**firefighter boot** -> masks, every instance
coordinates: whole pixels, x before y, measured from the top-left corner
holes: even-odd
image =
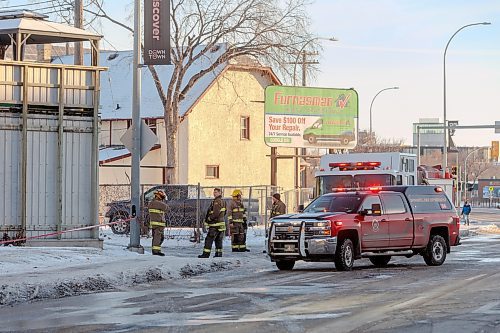
[[[203,252],[202,254],[197,257],[200,258],[208,258],[210,257],[210,253],[208,252]]]
[[[215,253],[214,257],[222,257],[222,253],[220,252],[216,252],[218,253]]]
[[[154,255],[161,256],[165,256],[165,254],[160,251],[152,251],[153,256]]]

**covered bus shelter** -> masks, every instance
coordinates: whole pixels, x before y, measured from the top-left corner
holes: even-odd
[[[46,16],[23,10],[0,12],[0,189],[0,231],[4,238],[16,239],[29,238],[19,243],[28,245],[83,246],[101,246],[97,228],[91,228],[98,223],[98,116],[100,85],[100,72],[105,69],[99,66],[99,35],[70,26],[48,21]],[[69,42],[88,42],[90,46],[90,66],[67,65],[26,61],[24,56],[26,47],[31,44],[55,44]],[[12,59],[5,59],[8,49],[12,48]],[[74,232],[66,232],[74,229],[81,229]]]

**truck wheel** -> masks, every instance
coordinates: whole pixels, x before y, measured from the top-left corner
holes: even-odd
[[[317,140],[316,141],[316,136],[312,135],[309,135],[307,139],[310,144],[315,144]]]
[[[426,264],[430,266],[439,266],[443,264],[446,258],[447,250],[447,246],[445,241],[442,236],[438,235],[431,235],[429,242],[425,250],[422,255]]]
[[[353,242],[349,238],[345,238],[337,247],[337,251],[336,251],[334,260],[336,269],[340,271],[348,271],[352,269],[354,261],[354,251]]]
[[[377,267],[383,267],[387,266],[387,265],[391,259],[391,256],[377,256],[373,257],[370,257],[369,259],[371,263]]]
[[[280,261],[276,261],[276,265],[279,270],[292,270],[294,266],[295,262],[296,261],[290,260],[282,260]]]
[[[130,229],[130,225],[128,220],[123,222],[114,224],[111,225],[111,229],[114,234],[118,234],[120,235],[129,233]],[[127,216],[123,214],[118,213],[118,214],[113,215],[111,219],[110,218],[110,222],[118,222],[127,219]]]

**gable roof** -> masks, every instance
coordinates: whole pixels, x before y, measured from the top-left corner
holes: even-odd
[[[102,120],[121,119],[132,119],[132,86],[133,64],[133,51],[105,51],[100,54],[99,66],[108,67],[106,72],[101,72],[101,80],[100,111]],[[270,73],[272,80],[279,85],[279,81],[270,68],[264,67],[233,65],[224,62],[214,70],[200,78],[188,92],[179,105],[179,117],[184,117],[195,105],[209,88],[215,84],[217,78],[225,71],[231,68],[239,68],[265,71]],[[143,68],[142,75],[141,118],[163,118],[163,107],[150,72],[147,68]],[[200,57],[188,70],[183,81],[185,86],[190,78],[201,70],[208,68],[225,50],[226,44],[219,44],[204,57]],[[155,66],[165,90],[172,75],[173,66]],[[72,63],[74,56],[62,56],[52,62]],[[84,63],[89,63],[91,55],[85,54]]]
[[[101,112],[101,119],[132,119],[133,51],[109,51],[101,52],[99,66],[108,67],[108,71],[101,74],[101,93],[100,98]],[[147,68],[143,68],[142,75],[141,118],[158,118],[163,117],[163,107],[151,74]],[[181,102],[179,108],[179,116],[183,116],[224,69],[228,64],[221,64],[213,71],[200,78]],[[190,78],[200,71],[209,67],[225,50],[225,44],[215,46],[205,57],[200,57],[188,70],[183,81],[184,87]],[[164,88],[166,90],[173,71],[173,66],[155,66]],[[71,63],[73,56],[63,56],[52,62]],[[85,53],[84,60],[85,65],[90,62],[90,55]]]

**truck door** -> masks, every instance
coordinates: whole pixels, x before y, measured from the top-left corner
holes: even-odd
[[[382,194],[381,197],[384,208],[384,212],[389,225],[389,247],[403,247],[407,248],[411,247],[413,243],[414,231],[413,217],[404,201],[403,197],[399,194]]]
[[[361,240],[362,250],[381,248],[387,248],[389,245],[389,236],[388,223],[384,214],[383,210],[380,216],[369,215],[364,215],[362,220],[360,221],[361,225],[361,231],[362,235]],[[370,195],[366,197],[361,205],[360,210],[371,210],[373,204],[381,205],[381,201],[378,195]]]

